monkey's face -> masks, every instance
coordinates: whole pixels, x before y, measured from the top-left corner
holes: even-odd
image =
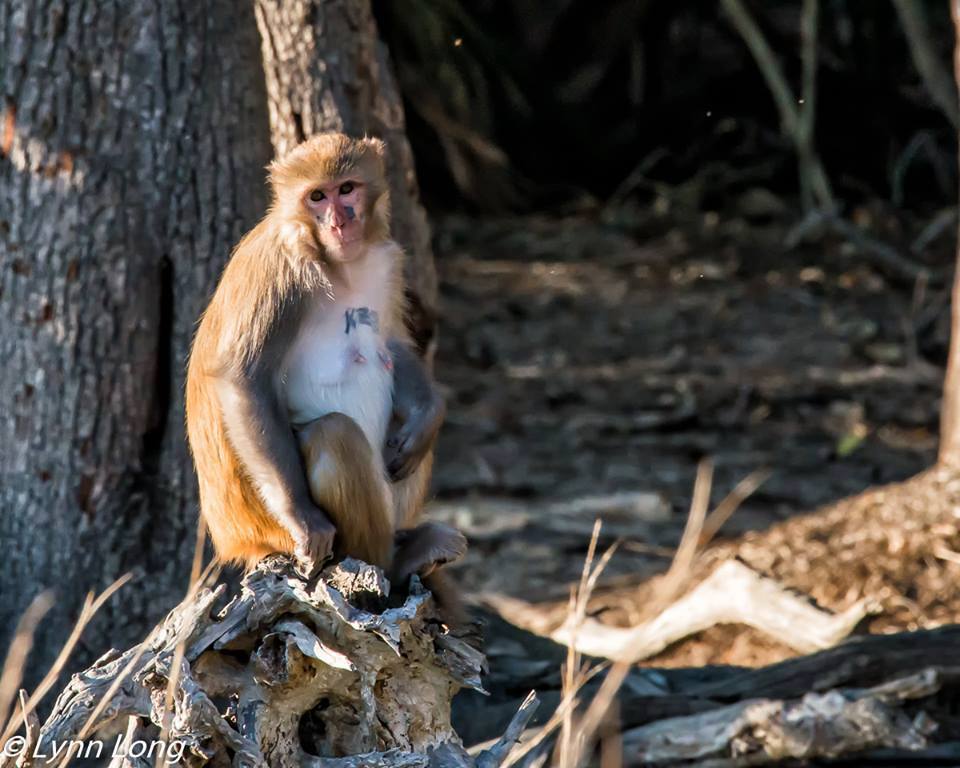
[[[366,202],[366,187],[361,181],[351,178],[338,180],[336,183],[315,187],[307,193],[304,203],[312,216],[317,228],[318,238],[326,251],[327,257],[335,261],[347,262],[356,258],[362,253],[365,238]]]

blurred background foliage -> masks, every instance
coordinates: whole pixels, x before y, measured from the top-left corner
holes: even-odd
[[[382,35],[391,51],[406,104],[409,131],[427,204],[436,211],[496,212],[534,210],[573,211],[626,202],[648,203],[660,185],[681,186],[697,179],[692,207],[722,212],[729,201],[757,185],[790,203],[798,192],[796,160],[767,87],[745,44],[716,2],[664,0],[382,0],[375,4]],[[957,183],[956,133],[947,116],[937,108],[918,72],[894,3],[878,0],[823,0],[820,5],[815,142],[840,205],[847,211],[863,203],[882,201],[925,217],[954,200]],[[799,93],[801,3],[797,0],[752,0],[746,5],[775,52],[792,86]],[[953,38],[948,3],[937,0],[909,0],[926,16],[930,49],[949,73]]]

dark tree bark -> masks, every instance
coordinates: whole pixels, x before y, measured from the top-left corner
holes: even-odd
[[[407,276],[411,307],[411,329],[420,348],[430,354],[436,319],[436,278],[427,219],[420,202],[412,154],[405,133],[404,116],[400,95],[391,71],[385,46],[380,42],[369,0],[255,0],[256,15],[262,39],[262,54],[268,93],[272,138],[277,155],[281,155],[306,138],[320,131],[335,130],[381,137],[387,144],[393,235],[407,253]]]
[[[939,461],[942,463],[960,466],[960,250],[958,250],[958,260],[952,289],[951,306],[952,317],[949,353],[942,400],[940,432]],[[951,10],[955,28],[957,42],[954,54],[954,70],[957,87],[960,92],[960,0],[951,0]],[[958,234],[958,249],[960,249],[960,234]]]
[[[266,205],[263,169],[271,154],[263,75],[257,55],[259,41],[252,6],[227,0],[127,0],[123,2],[0,0],[0,388],[5,400],[0,419],[0,654],[22,609],[41,588],[54,588],[59,602],[43,624],[29,672],[34,677],[45,668],[70,628],[85,594],[131,569],[139,579],[113,600],[123,611],[106,610],[84,634],[85,655],[130,642],[179,600],[185,590],[197,520],[195,482],[184,438],[182,381],[192,330],[234,242],[257,220]]]

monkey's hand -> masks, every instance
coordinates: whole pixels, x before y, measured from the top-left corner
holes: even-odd
[[[336,532],[335,526],[323,511],[314,506],[306,506],[300,510],[296,516],[297,522],[292,533],[296,549],[295,554],[309,573],[316,571],[332,556],[334,539]]]
[[[413,472],[434,443],[445,414],[445,404],[439,396],[425,406],[415,406],[402,413],[397,413],[397,420],[388,435],[384,451],[385,464],[393,481],[402,480]]]
[[[411,349],[399,341],[390,341],[388,345],[393,360],[394,372],[393,417],[383,452],[383,458],[391,479],[396,482],[410,475],[432,447],[445,415],[445,403],[431,381],[421,361]]]

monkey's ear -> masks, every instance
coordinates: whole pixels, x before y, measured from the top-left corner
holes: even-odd
[[[275,195],[278,193],[280,187],[285,180],[288,173],[288,168],[283,162],[283,158],[275,158],[266,166],[267,174],[267,180]]]
[[[385,158],[386,146],[384,142],[381,139],[372,137],[364,137],[363,142],[364,146],[375,153],[376,156],[382,160]]]

